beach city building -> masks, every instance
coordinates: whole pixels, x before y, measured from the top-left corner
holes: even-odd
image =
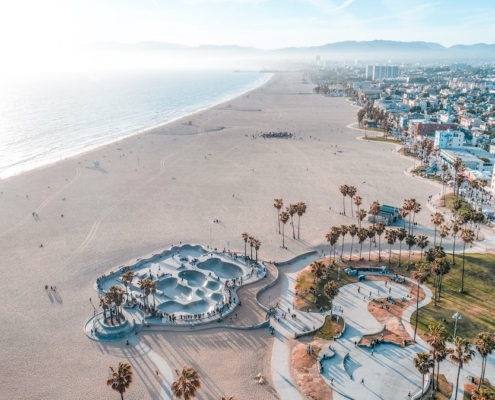
[[[464,145],[464,133],[460,131],[449,129],[445,130],[435,130],[434,146],[440,149],[457,148],[462,148]]]
[[[399,66],[385,65],[381,66],[375,65],[368,65],[366,68],[366,79],[377,80],[396,78],[399,76]]]

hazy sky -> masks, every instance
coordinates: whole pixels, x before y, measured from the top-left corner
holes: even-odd
[[[188,45],[213,44],[219,45],[236,44],[267,49],[294,46],[308,46],[346,40],[362,40],[383,39],[407,41],[421,40],[438,42],[444,45],[495,42],[495,0],[270,0],[17,0],[3,1],[0,7],[0,44],[5,52],[20,47],[40,50],[68,44],[83,44],[99,41],[114,41],[131,43],[141,41],[163,41]]]

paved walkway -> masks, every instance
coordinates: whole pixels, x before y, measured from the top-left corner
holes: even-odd
[[[390,284],[386,287],[384,281],[364,281],[344,286],[335,300],[335,304],[343,307],[343,314],[346,324],[344,335],[333,343],[333,347],[336,354],[331,358],[323,361],[324,369],[322,376],[328,384],[334,388],[334,399],[348,398],[357,400],[378,399],[390,400],[407,399],[408,392],[414,393],[420,390],[422,378],[415,369],[412,360],[416,352],[423,351],[423,347],[416,345],[404,348],[391,344],[381,344],[375,348],[372,355],[371,349],[356,347],[354,343],[358,341],[365,334],[379,333],[384,327],[368,312],[367,307],[370,300],[370,291],[372,298],[389,296],[388,289],[392,287],[390,295],[395,298],[405,298],[408,293],[406,286],[399,284]],[[406,301],[415,307],[415,298]]]
[[[320,258],[316,253],[303,259],[300,259],[288,265],[279,268],[280,278],[282,285],[282,295],[278,302],[279,306],[277,313],[278,323],[272,317],[271,325],[275,330],[275,340],[272,352],[271,368],[274,385],[281,399],[286,400],[302,400],[303,398],[296,385],[292,380],[291,373],[291,340],[293,340],[295,333],[303,333],[322,326],[325,318],[325,314],[315,313],[302,313],[293,309],[293,303],[295,296],[295,288],[297,275],[301,269],[310,263]],[[286,313],[290,310],[290,314],[296,314],[296,319],[292,319],[289,314],[284,320],[281,316],[282,311]]]

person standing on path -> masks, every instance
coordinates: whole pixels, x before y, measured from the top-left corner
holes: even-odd
[[[361,383],[363,386],[364,384],[364,378],[362,378]]]

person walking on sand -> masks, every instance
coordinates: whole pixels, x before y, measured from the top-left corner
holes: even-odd
[[[362,378],[361,383],[363,386],[364,384],[364,378]]]

